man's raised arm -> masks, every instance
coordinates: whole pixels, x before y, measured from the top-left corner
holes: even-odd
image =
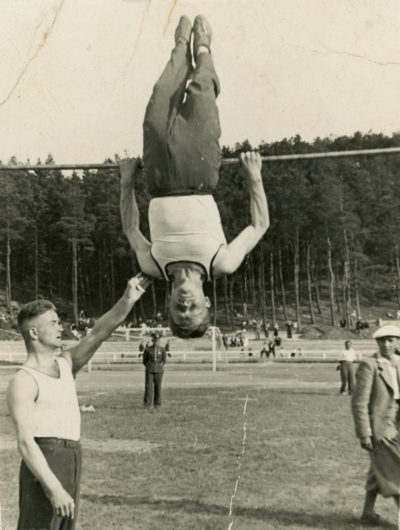
[[[102,342],[107,339],[110,335],[127,316],[135,303],[142,295],[150,284],[151,280],[144,274],[140,273],[134,277],[130,279],[123,295],[117,303],[105,314],[98,320],[90,333],[80,341],[78,345],[63,353],[64,356],[71,361],[72,367],[72,372],[75,374],[88,362]]]
[[[240,154],[241,164],[240,172],[246,179],[248,184],[250,199],[251,224],[247,227],[224,249],[217,255],[214,272],[216,275],[229,274],[235,271],[240,265],[244,258],[257,244],[269,227],[269,214],[267,200],[263,185],[261,172],[262,162],[259,152],[248,152]]]

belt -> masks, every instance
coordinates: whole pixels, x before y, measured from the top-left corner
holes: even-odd
[[[40,445],[56,445],[64,447],[80,447],[80,441],[78,440],[63,439],[55,437],[34,437],[35,441]]]
[[[160,190],[152,193],[151,198],[157,198],[177,196],[198,195],[212,195],[212,190],[205,188],[199,189],[193,189],[191,190],[185,189],[170,191],[166,191]]]

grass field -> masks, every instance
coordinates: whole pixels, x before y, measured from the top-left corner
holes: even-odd
[[[362,528],[358,521],[364,493],[364,483],[369,458],[360,448],[354,435],[348,396],[338,396],[339,377],[334,364],[290,364],[266,362],[223,366],[217,373],[212,373],[209,365],[167,365],[163,388],[163,407],[153,412],[142,410],[143,370],[138,364],[129,371],[97,371],[79,374],[77,384],[81,404],[94,405],[96,413],[82,413],[84,463],[79,529],[192,530],[219,530],[231,528],[237,530],[298,529],[333,529]],[[19,458],[15,447],[13,428],[2,399],[0,411],[0,448],[2,528],[12,529],[16,525]],[[390,522],[389,527],[396,528],[396,510],[392,501],[379,498],[376,510]],[[0,372],[0,390],[4,392],[13,368],[3,367]]]

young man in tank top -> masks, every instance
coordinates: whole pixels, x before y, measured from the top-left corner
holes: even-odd
[[[188,17],[181,17],[175,33],[175,45],[169,62],[155,86],[146,110],[143,128],[144,136],[144,168],[147,187],[151,197],[149,207],[150,243],[139,230],[139,214],[134,191],[135,174],[140,170],[140,161],[133,159],[121,160],[121,214],[123,229],[136,255],[142,271],[151,276],[172,282],[170,310],[170,326],[175,335],[182,337],[202,336],[208,326],[210,301],[203,293],[203,283],[235,271],[267,230],[269,225],[268,208],[261,175],[261,157],[255,152],[242,153],[241,158],[241,173],[247,181],[250,195],[251,225],[241,232],[231,243],[227,244],[221,223],[219,212],[212,193],[218,182],[221,157],[219,142],[220,128],[216,98],[219,93],[219,82],[210,52],[211,28],[204,16],[195,17],[193,27]],[[192,33],[195,68],[192,67],[191,39]]]
[[[101,344],[125,318],[150,283],[150,279],[141,273],[129,281],[124,294],[114,307],[99,319],[91,332],[76,345],[60,353],[62,346],[61,334],[62,328],[53,304],[46,300],[37,300],[24,305],[18,315],[18,325],[25,342],[28,355],[24,364],[11,379],[7,393],[8,406],[15,426],[18,446],[22,459],[20,471],[19,510],[18,530],[29,529],[71,530],[75,528],[78,504],[81,460],[80,445],[80,413],[74,379],[77,373],[90,359]]]

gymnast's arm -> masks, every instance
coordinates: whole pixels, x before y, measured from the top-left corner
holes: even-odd
[[[217,255],[214,263],[213,274],[216,276],[233,273],[240,265],[244,258],[257,244],[269,227],[269,214],[267,200],[263,185],[261,170],[262,162],[259,153],[253,152],[241,153],[241,174],[246,177],[248,184],[250,196],[250,210],[252,223],[247,227],[226,247],[222,247]]]
[[[120,161],[121,185],[120,206],[121,218],[123,230],[130,244],[136,255],[141,270],[150,276],[160,278],[160,272],[151,255],[151,244],[140,231],[139,226],[139,211],[136,199],[134,187],[135,177],[140,169],[140,159],[128,158]]]

